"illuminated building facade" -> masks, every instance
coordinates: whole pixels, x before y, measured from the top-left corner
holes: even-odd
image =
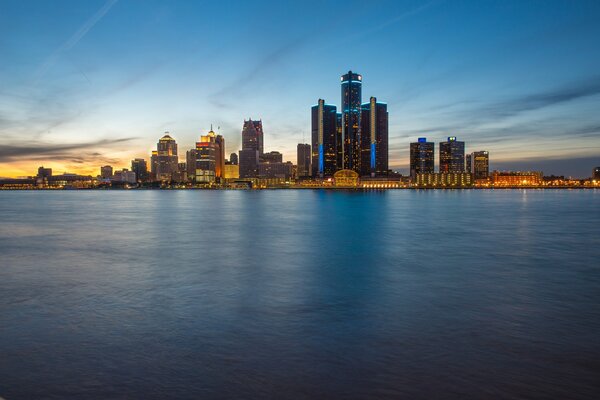
[[[361,173],[361,113],[362,91],[362,76],[351,71],[341,76],[341,91],[342,119],[341,123],[342,127],[342,164],[338,169],[349,169]]]
[[[297,172],[296,177],[306,177],[311,176],[311,157],[312,159],[311,150],[311,144],[301,144],[301,143],[297,145]]]
[[[335,105],[325,104],[324,99],[319,99],[317,105],[313,106],[311,111],[312,123],[312,176],[317,177],[323,177],[332,176],[337,169],[337,110]]]
[[[472,174],[465,172],[458,172],[454,173],[417,173],[412,183],[414,187],[431,188],[458,188],[471,187],[473,184]]]
[[[378,102],[375,97],[371,97],[369,102],[362,104],[361,119],[361,176],[383,176],[388,174],[388,119],[387,104]]]
[[[358,187],[360,183],[360,176],[358,172],[351,170],[344,169],[336,172],[333,177],[334,186],[339,187]]]
[[[155,165],[151,166],[155,168],[155,176],[157,180],[164,181],[171,181],[173,173],[178,172],[178,153],[176,141],[167,133],[158,141],[157,148],[156,157],[152,156]]]
[[[492,171],[491,177],[492,185],[500,187],[521,187],[538,186],[542,185],[543,179],[543,173],[540,171]]]
[[[207,135],[201,136],[200,141],[196,143],[196,155],[194,177],[194,181],[199,184],[211,184],[219,181],[223,174],[224,166],[224,138],[220,135],[216,135],[212,128]]]
[[[429,174],[434,173],[435,163],[435,146],[434,142],[427,142],[426,138],[418,138],[417,142],[410,143],[410,176],[414,179],[417,174]]]
[[[149,176],[149,174],[146,160],[139,158],[137,158],[131,161],[131,170],[135,173],[137,181],[142,182],[144,182],[148,180]]]
[[[456,140],[456,137],[448,137],[448,141],[440,143],[439,156],[439,172],[444,173],[458,173],[465,172],[465,143]]]
[[[240,177],[239,174],[239,165],[230,163],[225,165],[224,170],[224,176],[222,176],[226,179],[237,179]]]

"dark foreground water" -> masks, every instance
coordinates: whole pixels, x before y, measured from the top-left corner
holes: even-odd
[[[591,399],[600,397],[600,191],[513,190],[348,192],[280,191],[64,191],[0,192],[0,397],[7,399],[337,399],[480,399]]]

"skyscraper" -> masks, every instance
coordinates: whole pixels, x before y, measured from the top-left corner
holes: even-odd
[[[156,163],[156,179],[159,180],[170,181],[172,178],[172,174],[178,171],[178,161],[177,144],[175,140],[166,132],[164,136],[159,141],[157,145],[157,152],[155,161]]]
[[[472,173],[475,180],[486,179],[489,177],[489,153],[486,151],[476,151],[467,156],[467,160],[471,160],[467,164],[466,172]]]
[[[148,180],[149,175],[146,160],[139,158],[137,158],[131,161],[131,170],[135,173],[137,181],[142,182],[144,182]]]
[[[456,140],[456,137],[448,137],[448,141],[440,143],[439,157],[439,172],[444,173],[457,173],[465,171],[465,143]]]
[[[337,113],[336,106],[327,104],[323,99],[319,99],[317,105],[313,106],[311,111],[312,127],[312,176],[319,177],[331,176],[337,171],[337,145],[336,141],[337,131]]]
[[[231,153],[230,157],[230,161],[229,159],[231,165],[238,165],[238,157],[237,153]]]
[[[263,131],[262,120],[256,121],[250,119],[244,122],[242,133],[242,149],[254,149],[259,151],[259,156],[263,155],[264,145],[264,138]]]
[[[224,138],[220,135],[216,135],[212,128],[207,135],[202,135],[199,142],[196,143],[195,178],[195,182],[204,184],[217,182],[222,176],[224,168]]]
[[[426,138],[418,138],[417,142],[410,143],[410,176],[414,179],[417,174],[430,173],[434,172],[435,155],[434,149],[435,145],[434,142],[427,142]]]
[[[239,178],[257,178],[258,176],[259,155],[259,151],[250,147],[249,149],[243,149],[239,151]]]
[[[342,131],[342,164],[341,169],[349,169],[361,173],[361,107],[362,85],[362,76],[350,71],[341,77]]]
[[[380,176],[386,175],[388,171],[388,119],[387,104],[378,102],[375,97],[371,97],[369,102],[362,105],[361,126],[361,175]]]
[[[307,144],[297,144],[297,177],[307,177],[311,175],[311,145]]]

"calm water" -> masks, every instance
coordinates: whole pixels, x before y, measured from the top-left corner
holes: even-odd
[[[0,192],[0,397],[7,399],[221,399],[235,398],[312,399],[316,398],[499,399],[591,399],[600,396],[600,191],[400,191],[366,192],[280,191],[64,191]]]

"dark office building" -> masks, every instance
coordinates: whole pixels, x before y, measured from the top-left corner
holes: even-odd
[[[467,155],[466,159],[467,161],[466,171],[472,174],[475,180],[486,179],[489,177],[489,153],[486,151],[478,151]]]
[[[435,165],[435,152],[434,150],[435,146],[434,142],[427,142],[427,138],[418,138],[418,141],[410,144],[410,176],[414,179],[417,174],[434,173]]]
[[[135,172],[136,177],[137,182],[144,182],[148,180],[149,176],[148,167],[147,168],[147,163],[144,159],[138,158],[137,158],[131,161],[131,171]]]
[[[231,153],[230,157],[229,162],[231,165],[238,165],[238,155],[235,153]]]
[[[259,155],[263,155],[264,141],[264,137],[263,133],[262,120],[254,121],[250,119],[244,122],[242,133],[242,149],[254,149],[259,151]]]
[[[38,172],[37,177],[40,178],[48,178],[52,176],[52,169],[50,168],[45,168],[42,166],[38,168]]]
[[[592,178],[592,179],[596,180],[600,180],[600,167],[595,167],[593,171]]]
[[[297,144],[297,177],[306,177],[311,176],[311,144]]]
[[[344,153],[343,149],[343,145],[342,113],[337,111],[336,116],[336,169],[340,171],[343,167],[343,155]]]
[[[361,176],[383,176],[388,174],[388,119],[387,104],[378,102],[375,97],[371,97],[370,102],[362,105],[361,126]]]
[[[342,161],[343,165],[338,169],[349,169],[361,173],[361,116],[362,76],[350,71],[341,77],[342,131]]]
[[[465,143],[456,140],[456,137],[448,137],[448,141],[440,143],[439,156],[439,172],[444,173],[456,173],[465,172]]]
[[[325,100],[319,99],[317,105],[313,106],[311,110],[312,128],[312,176],[319,177],[331,176],[337,171],[337,145],[336,141],[337,131],[337,110],[335,105],[325,104]]]
[[[267,153],[263,153],[260,157],[260,162],[263,163],[275,163],[279,162],[279,163],[283,162],[282,155],[280,152],[276,151],[272,151]]]
[[[254,178],[258,177],[259,151],[255,149],[251,148],[249,149],[243,149],[239,151],[239,178]]]

